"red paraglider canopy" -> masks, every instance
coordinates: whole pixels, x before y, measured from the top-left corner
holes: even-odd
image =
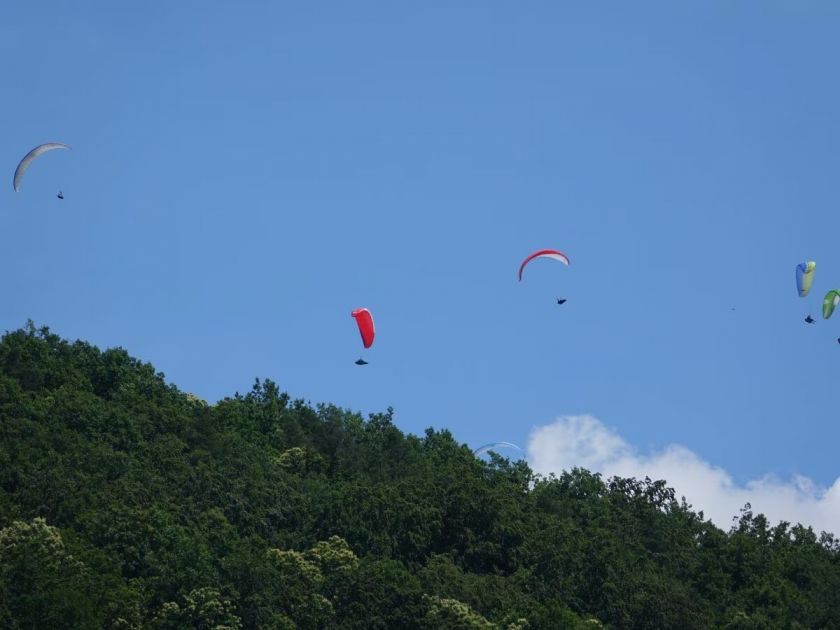
[[[533,259],[541,257],[545,257],[557,260],[569,266],[569,260],[567,256],[558,250],[552,249],[543,249],[535,252],[528,256],[522,263],[519,270],[519,279],[521,282],[522,278],[523,272],[527,264]]]
[[[359,308],[352,311],[351,315],[355,318],[362,338],[363,343],[365,348],[368,348],[373,344],[375,333],[373,318],[370,312],[367,308]]]

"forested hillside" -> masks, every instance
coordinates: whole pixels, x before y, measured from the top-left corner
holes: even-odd
[[[310,406],[285,394],[271,381],[257,381],[251,391],[210,405],[165,383],[164,376],[121,349],[102,351],[84,342],[72,343],[32,326],[5,335],[0,343],[0,628],[532,628],[840,628],[840,546],[832,536],[784,523],[774,526],[745,508],[729,533],[718,529],[674,495],[663,480],[603,479],[582,469],[540,479],[522,462],[478,460],[446,430],[427,430],[424,436],[405,435],[394,425],[391,410],[366,417],[331,405]]]

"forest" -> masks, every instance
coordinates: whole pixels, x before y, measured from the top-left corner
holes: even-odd
[[[210,404],[166,381],[164,375],[121,348],[102,350],[85,341],[70,341],[30,323],[0,340],[0,628],[397,629],[500,628],[505,629],[652,628],[840,628],[840,544],[835,537],[795,523],[772,523],[746,505],[726,532],[713,524],[662,480],[609,478],[578,468],[547,477],[536,475],[525,463],[493,455],[482,461],[445,428],[428,428],[421,437],[399,431],[391,408],[368,416],[330,404],[311,404],[292,397],[269,379],[256,379],[251,389]]]

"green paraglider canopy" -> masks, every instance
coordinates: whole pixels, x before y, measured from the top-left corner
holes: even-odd
[[[823,318],[826,319],[830,318],[834,311],[836,306],[840,303],[840,290],[830,290],[825,296],[823,303]]]

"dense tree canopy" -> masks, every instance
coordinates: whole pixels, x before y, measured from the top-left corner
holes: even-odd
[[[609,479],[578,469],[543,479],[522,463],[495,457],[483,463],[446,431],[427,430],[423,437],[403,434],[393,423],[392,410],[367,417],[329,405],[311,406],[282,393],[272,381],[256,381],[251,391],[210,405],[165,383],[164,376],[119,348],[102,351],[84,342],[71,343],[30,324],[0,340],[0,628],[355,628],[706,628],[840,628],[840,547],[833,536],[786,523],[773,525],[746,506],[729,532],[720,530],[677,498],[664,481]]]

